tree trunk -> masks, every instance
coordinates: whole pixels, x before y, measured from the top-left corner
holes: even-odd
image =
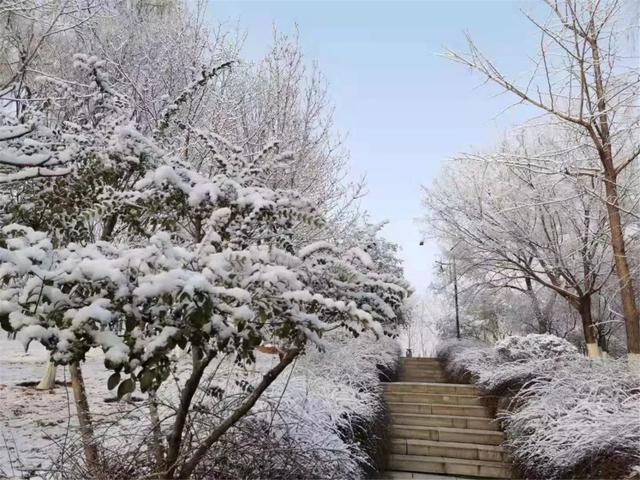
[[[592,305],[591,296],[583,296],[578,301],[578,310],[580,314],[582,322],[584,338],[586,343],[587,350],[589,358],[600,358],[600,351],[597,339],[597,329],[593,321],[592,312]]]
[[[548,333],[553,333],[553,323],[552,319],[553,311],[556,301],[558,297],[556,294],[552,294],[544,308],[543,313],[544,318],[546,322]]]
[[[590,131],[603,166],[607,211],[616,271],[619,283],[627,337],[627,346],[630,365],[634,367],[640,366],[640,326],[638,312],[630,270],[625,249],[625,243],[620,213],[619,198],[617,180],[618,172],[614,164],[612,137],[610,130],[609,109],[605,79],[601,69],[601,57],[595,23],[592,19],[589,25],[589,42],[593,59],[594,79],[597,97],[597,103],[600,143],[595,137],[595,129]]]
[[[605,329],[601,323],[596,321],[597,331],[597,339],[601,354],[603,357],[607,353],[609,349],[608,342],[608,335]]]
[[[152,434],[153,450],[156,463],[156,472],[163,472],[165,469],[165,453],[162,436],[160,415],[159,416],[156,392],[153,390],[149,392],[149,409],[150,419],[152,423]],[[157,478],[161,478],[160,473]]]
[[[193,369],[182,390],[175,420],[168,437],[166,457],[166,471],[163,471],[162,478],[173,478],[176,470],[181,451],[184,430],[193,398],[196,393],[205,370],[213,358],[210,354],[201,359],[201,349],[192,346],[192,355]]]
[[[624,316],[628,350],[630,362],[634,363],[634,356],[637,363],[640,359],[640,326],[632,279],[625,249],[625,244],[618,201],[617,180],[616,176],[609,173],[605,179],[605,188],[607,199],[607,211],[611,236],[611,244],[614,256],[616,273],[618,278]]]
[[[110,240],[114,230],[117,223],[118,216],[117,214],[113,214],[108,217],[104,223],[103,230],[100,239],[106,241]]]
[[[296,348],[287,351],[278,364],[269,370],[263,377],[261,381],[236,410],[235,410],[212,431],[208,435],[195,451],[189,460],[185,462],[179,474],[178,478],[189,478],[212,446],[225,433],[239,421],[243,417],[248,413],[264,392],[277,378],[282,372],[300,353],[300,349]]]
[[[39,383],[35,388],[38,390],[51,390],[55,388],[56,366],[53,362],[50,361],[43,377]]]
[[[535,292],[534,293],[532,282],[530,277],[526,277],[525,280],[527,294],[530,298],[533,310],[534,315],[536,319],[537,325],[537,333],[542,334],[549,333],[549,328],[548,323],[543,312],[538,298]]]
[[[79,363],[71,363],[69,366],[72,388],[80,430],[85,456],[86,465],[90,474],[95,474],[98,470],[98,451],[94,441],[94,435],[88,400],[86,394],[86,390]]]

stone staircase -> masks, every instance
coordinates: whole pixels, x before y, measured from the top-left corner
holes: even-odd
[[[472,385],[447,383],[438,360],[434,358],[401,358],[399,381],[384,384],[385,397],[391,414],[391,453],[387,467],[392,478],[413,478],[413,474],[437,474],[491,478],[511,478],[511,469],[504,449],[500,446],[504,438],[498,427],[497,422],[492,418]]]

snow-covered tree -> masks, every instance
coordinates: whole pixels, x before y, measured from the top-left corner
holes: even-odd
[[[564,299],[579,313],[582,320],[585,341],[592,355],[597,356],[598,325],[593,316],[593,300],[606,285],[611,273],[611,259],[607,248],[608,234],[605,210],[597,198],[589,193],[594,187],[589,179],[576,181],[561,174],[536,173],[534,169],[519,169],[500,159],[523,163],[532,159],[541,144],[531,145],[530,140],[521,138],[516,144],[508,144],[495,155],[483,154],[464,156],[454,162],[435,186],[426,192],[425,203],[429,210],[427,221],[437,237],[448,243],[459,242],[455,258],[464,270],[475,271],[480,283],[520,291],[529,297],[540,325],[540,332],[550,331],[548,326],[544,327],[545,315],[533,284],[549,289]]]
[[[329,99],[325,80],[317,67],[306,61],[297,38],[274,32],[273,42],[265,57],[255,62],[242,61],[242,34],[222,26],[208,26],[205,4],[190,5],[181,1],[159,2],[78,1],[77,12],[69,6],[60,13],[53,7],[34,8],[37,2],[24,2],[31,10],[6,36],[8,42],[14,42],[14,29],[25,38],[15,51],[29,50],[27,30],[36,30],[53,21],[59,27],[43,37],[27,60],[21,61],[19,55],[10,63],[12,72],[20,72],[20,84],[30,86],[28,91],[16,86],[16,75],[8,76],[6,90],[0,89],[0,95],[21,100],[11,103],[12,107],[23,108],[25,102],[47,97],[48,86],[39,87],[35,80],[43,75],[71,82],[80,80],[68,66],[79,49],[88,56],[98,57],[110,66],[110,85],[129,98],[132,118],[144,134],[164,128],[164,114],[171,108],[173,117],[181,119],[173,126],[179,138],[183,138],[179,130],[185,125],[198,129],[224,133],[225,139],[250,151],[262,151],[276,137],[282,149],[294,154],[286,168],[273,171],[268,180],[270,187],[293,189],[314,200],[319,211],[325,216],[333,231],[314,230],[307,232],[311,241],[332,238],[345,233],[360,214],[356,206],[363,189],[362,183],[346,181],[348,157],[333,123],[333,108]],[[200,173],[207,174],[211,168],[206,151],[202,152],[186,138],[179,155]],[[233,61],[234,69],[223,69],[210,77],[202,74]],[[198,88],[197,95],[186,95],[194,86]],[[185,94],[179,103],[173,103],[181,94]]]
[[[370,329],[380,335],[400,321],[407,288],[403,281],[375,270],[375,264],[364,250],[353,246],[343,251],[325,241],[308,245],[299,233],[299,225],[319,229],[324,221],[310,200],[295,190],[271,188],[267,179],[294,159],[274,141],[259,151],[245,151],[214,132],[183,124],[177,114],[182,101],[202,87],[200,78],[179,94],[163,113],[163,127],[145,135],[131,119],[132,101],[110,85],[103,63],[94,57],[76,56],[76,66],[87,78],[89,83],[62,84],[68,98],[62,98],[55,83],[56,100],[34,109],[33,117],[56,118],[59,125],[70,125],[82,131],[64,138],[82,154],[62,178],[35,177],[4,193],[10,200],[1,231],[2,291],[0,314],[2,325],[26,344],[38,340],[51,351],[53,362],[67,364],[77,371],[88,350],[97,345],[104,350],[106,367],[114,371],[108,383],[121,397],[137,388],[152,393],[169,377],[175,346],[192,351],[192,367],[180,392],[179,405],[165,444],[156,446],[165,453],[155,469],[169,477],[189,477],[215,442],[248,412],[268,386],[310,343],[322,348],[322,333],[343,328],[356,335]],[[264,343],[275,344],[282,353],[279,361],[229,414],[188,452],[183,450],[185,427],[196,391],[209,364],[220,355],[231,356],[239,365],[255,361],[255,348]],[[89,466],[96,469],[97,450],[91,444],[91,425],[87,400],[80,381],[77,402]],[[195,170],[180,154],[186,144],[198,149],[211,167],[206,175]],[[35,143],[27,134],[19,136],[10,147],[19,150]],[[212,79],[220,70],[216,68],[202,75]],[[16,177],[11,171],[3,177],[15,184]],[[72,98],[80,99],[75,109],[68,105]],[[19,174],[21,165],[11,165]],[[74,126],[81,120],[84,128]]]
[[[526,15],[542,36],[537,54],[533,62],[530,79],[521,82],[510,78],[468,38],[468,53],[447,52],[451,59],[472,69],[488,82],[493,83],[516,98],[517,102],[533,106],[560,130],[571,130],[576,143],[561,146],[552,155],[517,164],[521,167],[553,175],[564,175],[578,182],[586,177],[596,184],[591,193],[601,200],[606,212],[606,223],[610,234],[608,238],[617,278],[623,312],[630,361],[637,364],[640,357],[640,321],[630,259],[627,253],[629,237],[625,235],[626,213],[623,200],[626,188],[625,177],[640,155],[640,117],[637,100],[640,93],[639,70],[634,40],[637,30],[637,16],[629,16],[624,1],[614,0],[592,1],[564,0],[545,0],[548,17],[544,19]],[[593,161],[586,165],[569,161],[564,156],[574,151],[580,151]]]

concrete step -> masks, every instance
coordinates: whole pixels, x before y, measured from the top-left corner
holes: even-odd
[[[391,391],[385,391],[384,395],[387,402],[399,402],[418,403],[435,404],[458,405],[462,405],[483,406],[482,399],[476,395],[441,394],[419,393],[411,393]]]
[[[405,361],[407,360],[399,362],[402,368],[423,369],[430,369],[439,370],[443,368],[443,365],[439,362],[435,362],[429,361],[425,362],[421,361]]]
[[[445,376],[445,372],[439,368],[427,368],[411,367],[403,366],[405,367],[400,367],[399,372],[405,375],[412,375]]]
[[[442,442],[414,439],[405,439],[397,438],[391,440],[391,445],[392,453],[403,455],[413,455],[446,457],[497,462],[508,462],[508,453],[502,446],[474,444],[468,443]]]
[[[399,371],[399,378],[416,378],[415,382],[429,382],[431,378],[435,379],[445,381],[446,377],[442,373],[420,372],[407,372]],[[402,380],[405,381],[412,381],[410,380]]]
[[[405,365],[400,367],[400,372],[411,373],[431,373],[442,374],[445,372],[439,367],[426,367],[414,366],[416,367],[410,366]]]
[[[440,376],[444,376],[444,372],[442,370],[438,369],[411,368],[402,368],[398,371],[405,375],[425,375],[434,376],[432,375]]]
[[[400,471],[387,470],[382,473],[381,479],[384,480],[469,480],[470,477],[465,477],[427,473],[408,472]]]
[[[510,478],[511,474],[510,467],[506,464],[495,462],[488,462],[477,460],[468,460],[434,456],[399,455],[395,454],[390,457],[389,466],[390,470],[453,475],[459,475],[477,477],[506,478]]]
[[[440,365],[441,363],[440,359],[432,357],[433,358],[425,357],[400,357],[401,363],[406,364],[421,364]]]
[[[391,416],[390,430],[392,454],[389,459],[388,469],[398,476],[404,472],[412,478],[421,478],[415,476],[429,474],[473,477],[510,478],[511,473],[508,455],[501,445],[505,435],[499,431],[499,423],[491,417],[480,394],[472,385],[449,383],[439,360],[435,358],[402,358],[397,382],[383,383],[384,394]]]
[[[381,383],[386,392],[426,393],[435,394],[447,394],[470,395],[477,395],[478,391],[474,386],[466,384],[443,383],[437,382],[411,382],[401,381],[403,382]]]
[[[398,381],[402,382],[415,383],[447,383],[447,378],[443,375],[439,374],[421,373],[410,373],[400,372],[398,376]]]
[[[400,372],[398,380],[402,382],[413,382],[436,383],[447,383],[447,379],[443,375],[431,374],[407,374]]]
[[[425,378],[413,377],[401,377],[400,376],[399,381],[408,382],[412,382],[419,383],[417,382],[432,383],[436,383],[445,384],[447,383],[446,379],[434,377]]]
[[[432,404],[401,402],[394,402],[388,401],[387,405],[392,413],[400,413],[442,415],[467,416],[491,418],[487,409],[483,406],[452,405],[442,404]]]
[[[409,425],[393,423],[390,430],[392,438],[397,438],[427,440],[443,442],[452,442],[467,443],[487,445],[500,445],[504,439],[503,433],[498,431],[472,429],[462,428],[436,427]]]
[[[394,423],[402,425],[411,425],[433,427],[443,427],[458,428],[478,430],[484,430],[499,431],[499,426],[498,422],[490,418],[482,417],[464,416],[444,415],[420,414],[392,413],[391,416]]]

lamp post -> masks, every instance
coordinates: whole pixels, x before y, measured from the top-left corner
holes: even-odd
[[[459,340],[461,339],[460,330],[459,313],[458,290],[457,276],[455,256],[452,251],[452,268],[453,272],[454,292],[455,313],[456,323],[456,327],[457,339]]]
[[[457,246],[459,242],[456,242],[453,247],[450,248],[451,256],[451,263],[437,261],[441,269],[445,265],[450,265],[452,268],[454,292],[455,317],[456,323],[456,336],[459,341],[461,338],[460,328],[459,311],[458,286],[457,278],[456,261],[455,255],[453,250]],[[424,246],[424,240],[421,240],[419,244],[420,246]]]

